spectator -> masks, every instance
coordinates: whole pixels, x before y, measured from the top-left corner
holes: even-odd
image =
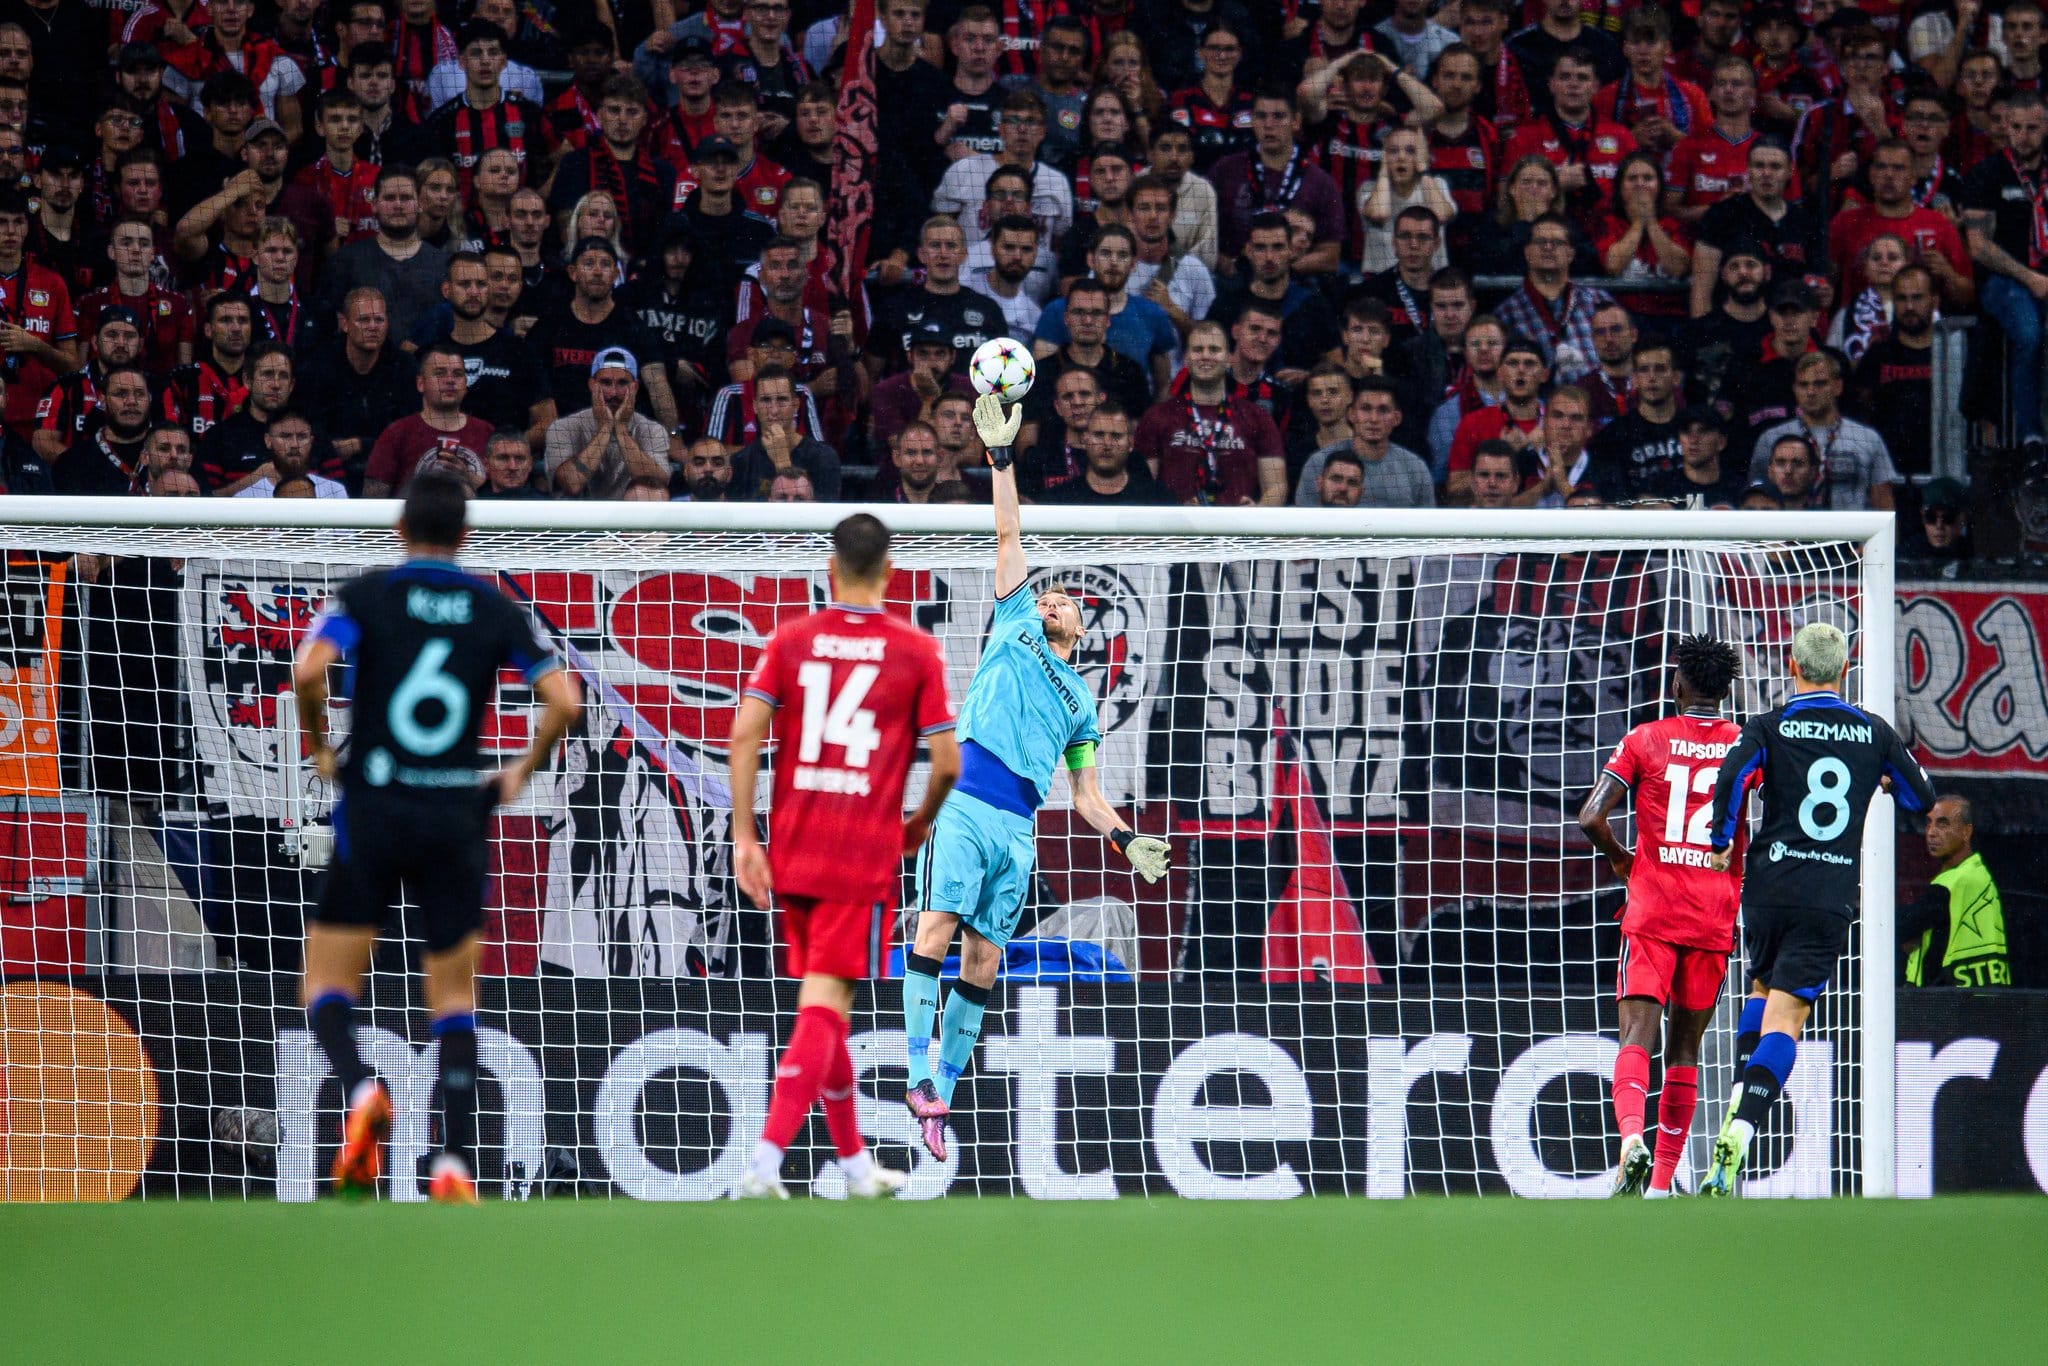
[[[1257,217],[1298,205],[1311,215],[1316,223],[1315,245],[1302,273],[1326,273],[1336,268],[1345,234],[1346,207],[1335,181],[1319,167],[1306,163],[1297,145],[1302,125],[1293,92],[1278,89],[1259,92],[1252,107],[1254,147],[1222,157],[1209,169],[1208,178],[1217,190],[1220,209],[1219,251],[1226,272],[1233,271]]]
[[[30,443],[17,436],[11,429],[0,426],[0,491],[23,494],[46,494],[55,491],[52,472],[49,465]],[[0,399],[4,399],[6,386],[4,378],[0,378]]]
[[[1472,508],[1493,510],[1511,507],[1523,480],[1518,468],[1519,458],[1516,448],[1500,438],[1479,442],[1474,451],[1468,486]]]
[[[1911,265],[1899,270],[1892,280],[1890,327],[1865,350],[1854,371],[1858,406],[1882,438],[1897,470],[1905,476],[1924,476],[1932,472],[1931,420],[1936,406],[1932,383],[1934,334],[1935,286],[1932,274],[1925,266]]]
[[[109,308],[128,309],[141,335],[143,350],[139,359],[145,370],[161,380],[178,366],[191,363],[195,333],[192,312],[184,294],[156,282],[151,273],[156,257],[154,231],[146,217],[123,214],[109,227],[105,253],[113,268],[107,283],[78,300],[76,323],[86,336],[98,333],[102,313]]]
[[[1622,23],[1621,42],[1625,69],[1618,78],[1602,86],[1593,102],[1597,116],[1625,127],[1640,148],[1661,162],[1691,133],[1706,126],[1710,117],[1707,96],[1696,82],[1671,74],[1671,21],[1663,10],[1645,9],[1631,12]]]
[[[893,455],[896,473],[895,501],[907,504],[930,503],[934,491],[941,482],[941,453],[937,432],[928,422],[917,418],[900,432],[894,444]]]
[[[1838,55],[1839,95],[1812,105],[1800,119],[1793,140],[1793,160],[1808,196],[1823,206],[1838,203],[1852,190],[1862,168],[1871,162],[1878,144],[1893,137],[1892,104],[1887,91],[1889,51],[1885,38],[1872,26],[1850,27],[1841,37]],[[2032,0],[2014,0],[2029,5]]]
[[[1625,306],[1617,302],[1596,310],[1591,321],[1595,365],[1578,381],[1588,394],[1592,409],[1592,419],[1596,430],[1628,410],[1633,401],[1634,385],[1632,370],[1634,349],[1641,338],[1633,316]]]
[[[0,319],[0,348],[7,356],[10,387],[4,421],[15,434],[26,438],[32,430],[40,398],[57,376],[79,367],[76,328],[68,289],[61,277],[25,254],[29,223],[29,204],[16,190],[0,188],[0,278],[7,280],[10,297],[4,319]]]
[[[1763,482],[1773,491],[1780,509],[1805,510],[1820,506],[1819,475],[1820,461],[1812,441],[1801,433],[1792,432],[1768,438],[1767,461]],[[1746,492],[1744,501],[1746,507],[1750,497]]]
[[[461,194],[469,195],[478,157],[484,150],[502,147],[511,150],[534,183],[544,182],[553,159],[553,129],[537,103],[508,89],[504,82],[508,59],[504,49],[506,33],[490,21],[474,17],[462,26],[457,36],[458,56],[464,79],[463,91],[436,107],[422,123],[422,145],[438,156],[452,159],[459,174]]]
[[[965,241],[957,221],[943,214],[926,219],[919,233],[918,259],[927,273],[923,284],[898,291],[893,303],[883,306],[868,339],[871,365],[878,374],[904,365],[914,329],[924,321],[937,321],[953,333],[959,369],[963,374],[967,357],[997,333],[1005,314],[996,301],[961,284],[960,273],[965,257]]]
[[[1500,304],[1496,315],[1509,332],[1532,342],[1545,363],[1562,381],[1573,382],[1595,366],[1591,319],[1599,309],[1613,302],[1612,297],[1598,288],[1573,284],[1568,275],[1572,241],[1570,222],[1561,215],[1547,214],[1535,221],[1525,253],[1526,272],[1521,289]]]
[[[270,457],[264,434],[274,416],[292,405],[297,375],[290,352],[277,343],[267,342],[251,348],[245,368],[249,389],[243,408],[209,427],[198,444],[199,474],[213,496],[232,496],[255,480]],[[331,464],[333,456],[323,445],[309,456],[316,464]]]
[[[1717,409],[1706,406],[1687,408],[1678,419],[1680,458],[1678,469],[1643,486],[1641,497],[1667,500],[1684,505],[1697,496],[1705,509],[1738,508],[1750,483],[1748,470],[1739,462],[1726,459],[1727,426]]]
[[[760,318],[749,332],[745,371],[749,378],[726,386],[713,396],[704,433],[719,440],[731,450],[745,444],[758,434],[755,383],[751,377],[771,368],[794,372],[797,355],[797,341],[795,332],[777,317]],[[810,388],[800,383],[796,384],[796,419],[800,432],[822,437],[823,423]]]
[[[1348,417],[1357,382],[1339,365],[1325,361],[1312,370],[1302,389],[1301,402],[1284,430],[1283,449],[1287,462],[1289,482],[1299,488],[1303,469],[1312,455],[1334,445],[1348,446],[1351,435]]]
[[[763,369],[753,382],[758,433],[733,459],[733,488],[740,499],[765,499],[774,475],[793,465],[806,471],[820,501],[838,501],[842,473],[838,453],[811,434],[803,431],[797,421],[797,398],[794,378],[786,368],[771,366]]]
[[[1085,257],[1101,229],[1111,226],[1130,227],[1129,197],[1134,179],[1134,155],[1122,141],[1097,142],[1085,153],[1076,174],[1080,209],[1060,251],[1059,261],[1062,280],[1069,280],[1086,271]]]
[[[403,494],[422,467],[444,470],[462,479],[473,489],[480,488],[486,479],[482,452],[487,448],[492,429],[489,424],[461,411],[467,388],[465,363],[458,352],[438,342],[421,350],[416,385],[422,399],[422,411],[394,421],[375,442],[364,473],[363,494],[371,499]]]
[[[1167,506],[1176,501],[1174,493],[1134,462],[1133,430],[1129,414],[1112,400],[1105,400],[1089,415],[1084,439],[1085,469],[1079,477],[1066,480],[1045,492],[1042,502],[1072,506]]]
[[[322,156],[297,171],[292,183],[312,193],[331,216],[335,240],[342,244],[374,236],[376,229],[374,210],[377,165],[359,156],[356,148],[364,135],[364,112],[359,99],[344,88],[321,95],[314,125],[322,143]]]
[[[1204,322],[1189,335],[1185,382],[1146,412],[1133,437],[1134,446],[1154,476],[1182,503],[1223,506],[1278,505],[1286,501],[1285,464],[1277,426],[1258,405],[1232,393],[1228,373],[1228,344],[1221,326]]]
[[[1403,128],[1386,135],[1379,175],[1361,195],[1358,211],[1365,221],[1361,269],[1369,274],[1396,270],[1413,287],[1413,275],[1420,274],[1423,279],[1449,264],[1443,245],[1441,228],[1457,215],[1448,185],[1439,177],[1424,173],[1429,160],[1426,138],[1421,129]],[[1418,244],[1422,228],[1428,227],[1432,250],[1417,271],[1404,268],[1413,257],[1403,259],[1397,238],[1405,221]],[[1429,215],[1426,225],[1419,215]]]
[[[636,412],[641,367],[633,353],[617,346],[600,350],[590,364],[587,387],[591,406],[553,423],[546,435],[546,475],[557,497],[605,500],[621,498],[628,483],[637,478],[658,480],[665,490],[670,477],[669,434],[662,426]]]
[[[240,155],[243,165],[255,174],[257,189],[261,196],[261,214],[265,219],[280,218],[291,224],[303,256],[296,282],[310,289],[314,265],[332,249],[336,239],[336,227],[330,206],[318,195],[286,179],[290,145],[286,131],[271,119],[252,120],[242,134]]]
[[[302,301],[297,281],[301,256],[299,235],[289,220],[275,217],[262,220],[257,233],[250,292],[255,341],[277,343],[297,353],[311,348],[317,329]]]
[[[1535,120],[1521,125],[1504,141],[1502,160],[1512,166],[1528,155],[1541,156],[1558,169],[1570,217],[1587,236],[1595,235],[1621,161],[1637,144],[1627,129],[1598,115],[1593,105],[1598,78],[1596,58],[1584,48],[1567,46],[1559,50],[1544,74],[1543,86],[1550,92],[1546,110]],[[1548,15],[1571,2],[1574,25],[1579,21],[1575,0],[1549,0]],[[1516,36],[1518,42],[1545,31],[1538,27]],[[1536,72],[1530,71],[1531,84],[1537,84]]]
[[[1581,488],[1598,488],[1588,475],[1593,460],[1588,443],[1593,434],[1592,399],[1582,387],[1563,384],[1553,391],[1546,405],[1541,443],[1533,452],[1538,465],[1532,487],[1527,487],[1512,500],[1515,504],[1551,508],[1571,505],[1572,496]]]
[[[534,485],[534,458],[527,433],[515,426],[497,428],[490,436],[484,455],[486,482],[475,494],[479,499],[505,501],[545,500],[546,495]]]
[[[1462,342],[1463,372],[1451,386],[1451,392],[1434,411],[1429,426],[1429,443],[1433,474],[1441,486],[1447,482],[1450,456],[1458,428],[1464,419],[1480,409],[1500,403],[1507,393],[1499,371],[1505,355],[1506,332],[1497,319],[1488,313],[1471,319]]]
[[[1022,87],[1038,96],[1046,110],[1048,126],[1044,151],[1047,160],[1058,166],[1071,168],[1078,152],[1080,116],[1088,90],[1085,65],[1089,50],[1089,31],[1083,22],[1071,16],[1059,15],[1046,19],[1036,57],[1036,80]]]
[[[1774,333],[1765,298],[1769,275],[1764,249],[1753,244],[1737,243],[1719,261],[1719,301],[1708,315],[1696,318],[1686,330],[1685,367],[1692,398],[1699,402],[1715,402],[1734,412],[1745,381],[1763,361],[1764,342]]]
[[[1428,326],[1416,336],[1393,347],[1382,369],[1400,385],[1403,425],[1395,440],[1419,452],[1428,450],[1428,422],[1464,372],[1463,337],[1476,311],[1476,295],[1469,276],[1453,267],[1431,277],[1427,297]],[[1346,347],[1350,351],[1354,322],[1347,308]],[[1353,375],[1354,382],[1366,376],[1361,373]],[[1359,341],[1365,340],[1361,326]]]
[[[1430,286],[1439,268],[1437,261],[1444,255],[1441,222],[1435,211],[1420,205],[1401,209],[1394,217],[1390,234],[1392,261],[1385,269],[1366,275],[1354,297],[1373,298],[1386,306],[1391,345],[1400,346],[1422,334],[1430,326]]]
[[[1179,336],[1163,309],[1149,300],[1132,297],[1126,289],[1135,260],[1135,240],[1128,227],[1112,226],[1101,229],[1086,256],[1090,274],[1106,291],[1110,315],[1106,344],[1150,372],[1152,392],[1163,392],[1172,371],[1170,360],[1179,348]],[[1051,303],[1041,315],[1033,351],[1041,357],[1052,355],[1067,339],[1065,324],[1066,301]]]
[[[241,407],[248,394],[245,371],[253,327],[251,304],[246,296],[222,293],[209,299],[205,308],[204,353],[193,364],[176,369],[158,396],[159,414],[167,420],[183,424],[195,439]],[[4,215],[0,215],[0,243],[4,243]]]
[[[774,234],[773,222],[740,199],[736,193],[743,166],[739,150],[729,138],[715,134],[698,142],[691,167],[696,183],[668,223],[687,222],[696,241],[719,259],[739,265],[758,259],[760,250]]]
[[[1030,89],[1013,89],[1003,100],[998,131],[999,145],[995,153],[973,153],[952,162],[930,200],[933,213],[954,216],[970,248],[987,235],[991,220],[982,213],[989,178],[998,168],[1020,169],[1030,180],[1029,212],[1049,241],[1063,237],[1074,225],[1073,191],[1064,174],[1038,158],[1047,133],[1047,111],[1043,100]]]
[[[150,429],[151,392],[145,373],[131,363],[110,367],[100,380],[98,408],[91,421],[55,460],[46,464],[38,455],[7,451],[6,486],[9,493],[47,493],[125,495],[135,491],[144,462],[144,445]]]
[[[2003,118],[2006,155],[1985,157],[1968,173],[1962,194],[1971,256],[1984,273],[1980,302],[2006,338],[2006,380],[2015,436],[2026,442],[2041,439],[2042,353],[2043,318],[2048,315],[2048,255],[2044,255],[2038,190],[2048,174],[2042,151],[2048,140],[2048,105],[2037,91],[2020,89],[2006,96]],[[0,242],[4,242],[4,218],[0,218]],[[2038,10],[2028,11],[2037,24]]]
[[[317,351],[307,365],[297,404],[313,421],[317,431],[327,436],[343,471],[343,481],[353,494],[361,492],[364,469],[372,447],[385,429],[405,415],[402,396],[415,389],[413,359],[390,340],[387,309],[382,294],[372,287],[359,287],[345,296],[339,317],[339,336]]]
[[[565,218],[582,196],[600,190],[610,191],[622,210],[622,237],[627,248],[634,253],[647,254],[659,239],[664,221],[676,200],[677,168],[654,154],[645,136],[650,108],[645,87],[633,76],[613,75],[603,85],[597,112],[600,135],[565,153],[553,176],[549,207],[558,218]]]
[[[106,373],[113,368],[139,364],[142,353],[141,333],[135,315],[124,307],[101,310],[86,366],[56,379],[39,405],[36,426],[29,443],[47,465],[86,432],[101,405],[101,391]]]
[[[1151,145],[1151,174],[1167,181],[1176,193],[1173,240],[1213,273],[1218,265],[1219,206],[1215,187],[1193,172],[1194,157],[1188,130],[1167,122],[1155,130]]]
[[[1739,56],[1729,55],[1715,61],[1708,93],[1712,122],[1701,120],[1684,133],[1670,154],[1663,210],[1691,234],[1713,205],[1745,192],[1748,182],[1748,156],[1758,134],[1753,122],[1757,106],[1758,80],[1756,68]]]
[[[634,476],[627,484],[620,497],[621,502],[667,503],[671,501],[667,484],[662,481],[646,476]],[[771,501],[814,501],[808,497],[803,498],[771,499]],[[808,490],[807,480],[804,488]]]
[[[1795,368],[1796,413],[1785,422],[1765,431],[1758,439],[1750,473],[1752,479],[1764,475],[1774,439],[1787,434],[1804,435],[1819,454],[1821,487],[1817,490],[1834,510],[1891,510],[1894,506],[1894,486],[1900,479],[1881,438],[1874,429],[1842,415],[1838,405],[1843,389],[1843,367],[1838,357],[1825,351],[1801,356]]]
[[[1088,418],[1103,399],[1102,388],[1092,372],[1083,368],[1064,371],[1053,383],[1051,413],[1043,422],[1027,421],[1025,428],[1031,440],[1019,442],[1023,453],[1016,459],[1020,496],[1029,501],[1041,501],[1054,490],[1080,476],[1086,464],[1085,439]]]
[[[731,492],[732,470],[731,453],[724,444],[710,439],[701,439],[688,446],[681,469],[684,491],[680,500],[698,502],[719,502],[728,500]]]
[[[1110,320],[1109,292],[1100,282],[1084,278],[1068,288],[1062,317],[1067,338],[1053,352],[1039,354],[1036,381],[1026,400],[1026,419],[1042,422],[1050,408],[1054,388],[1060,376],[1076,369],[1091,373],[1102,393],[1127,411],[1142,411],[1150,405],[1151,385],[1144,368],[1106,344]]]
[[[701,411],[706,396],[719,388],[726,374],[725,334],[731,326],[734,308],[732,291],[722,266],[699,252],[686,224],[670,223],[657,256],[658,268],[646,270],[626,292],[625,303],[663,345],[680,411]]]
[[[756,326],[772,318],[785,324],[793,340],[801,338],[803,344],[783,363],[792,365],[800,381],[818,380],[828,372],[828,351],[834,336],[834,311],[823,290],[811,286],[800,243],[779,235],[762,248],[759,261],[741,288],[744,299],[740,320],[726,336],[726,358],[732,379],[750,379],[753,369],[746,355]],[[850,345],[852,329],[851,315],[840,307],[839,329],[846,344]]]
[[[188,29],[186,41],[158,45],[168,49],[165,82],[172,93],[197,106],[206,89],[200,82],[213,73],[231,69],[249,74],[263,116],[281,122],[286,139],[296,142],[300,129],[298,104],[293,97],[307,84],[303,71],[272,41],[249,31],[255,11],[254,0],[215,0],[208,6],[211,23],[204,40],[193,37]],[[84,53],[92,48],[72,49]]]
[[[358,286],[374,286],[385,299],[389,327],[396,337],[409,337],[421,316],[439,301],[441,284],[445,281],[447,253],[420,240],[420,203],[418,179],[410,166],[386,163],[377,177],[375,206],[377,235],[350,243],[334,254],[325,270],[326,295],[336,305]]]
[[[1503,141],[1534,117],[1535,102],[1521,62],[1504,48],[1518,8],[1508,0],[1460,0],[1458,30],[1461,43],[1471,51],[1476,61],[1479,89],[1472,107],[1474,115],[1490,124]]]
[[[1872,344],[1888,334],[1893,310],[1892,289],[1897,273],[1909,264],[1912,249],[1902,237],[1886,231],[1870,239],[1856,264],[1864,285],[1836,313],[1825,344],[1843,354],[1852,365],[1859,361]]]
[[[1757,481],[1745,487],[1737,504],[1738,511],[1784,511],[1785,503],[1776,485],[1769,481]]]
[[[1227,23],[1218,23],[1204,34],[1200,43],[1199,80],[1169,95],[1166,108],[1173,123],[1189,131],[1197,166],[1207,169],[1225,156],[1250,152],[1254,145],[1253,123],[1254,101],[1252,92],[1239,82],[1238,75],[1245,54],[1242,31]]]
[[[1172,235],[1178,194],[1170,181],[1154,172],[1136,181],[1131,191],[1131,228],[1135,243],[1135,263],[1126,287],[1135,295],[1161,307],[1183,340],[1194,323],[1206,318],[1216,298],[1216,285],[1208,268],[1197,257],[1181,248]]]
[[[1904,537],[1900,552],[1902,560],[1955,563],[1970,559],[1973,553],[1968,518],[1968,495],[1964,485],[1951,478],[1944,477],[1931,480],[1920,490],[1919,526]]]
[[[971,248],[963,280],[968,287],[984,294],[999,306],[1009,335],[1022,338],[1034,335],[1043,312],[1042,303],[1055,281],[1055,270],[1042,244],[1037,223],[1022,214],[1011,212],[994,222],[989,238]],[[1021,194],[1021,181],[1011,170],[990,178],[991,197],[1009,190]],[[985,263],[975,264],[977,253],[988,257]]]
[[[1296,506],[1363,506],[1375,508],[1428,508],[1436,505],[1429,465],[1413,452],[1391,444],[1391,436],[1401,422],[1398,392],[1391,380],[1371,377],[1359,385],[1348,409],[1349,438],[1316,451],[1303,468],[1294,498]],[[1333,503],[1329,496],[1331,461],[1341,458],[1357,463],[1356,475],[1338,476],[1338,486],[1348,491],[1349,502]]]
[[[1692,266],[1689,237],[1676,218],[1661,216],[1665,195],[1664,169],[1655,154],[1639,151],[1624,158],[1616,177],[1604,224],[1595,239],[1604,275],[1632,280],[1681,282],[1689,276]],[[1638,311],[1654,314],[1684,314],[1683,306],[1663,296],[1653,295],[1638,300]]]
[[[1341,344],[1337,319],[1321,293],[1295,278],[1288,223],[1282,213],[1261,214],[1250,226],[1241,249],[1244,268],[1221,290],[1209,317],[1232,330],[1241,312],[1256,302],[1275,311],[1283,324],[1282,369],[1300,371],[1294,382],[1306,375],[1306,369]]]
[[[1316,481],[1314,506],[1343,509],[1356,507],[1362,494],[1365,470],[1361,458],[1347,447],[1339,446],[1327,452]]]
[[[986,463],[987,449],[981,442],[972,419],[973,402],[967,395],[948,392],[932,405],[931,422],[938,434],[941,454],[941,482],[959,479],[966,470],[980,471]]]
[[[879,383],[873,393],[870,432],[878,446],[893,446],[898,436],[910,423],[929,419],[932,406],[946,391],[972,395],[972,384],[957,371],[952,333],[936,321],[921,324],[914,334],[909,351],[910,368]]]
[[[614,246],[601,237],[587,237],[578,241],[566,260],[573,291],[566,301],[543,317],[535,328],[546,340],[542,360],[546,370],[549,392],[557,396],[586,389],[596,357],[610,350],[621,350],[633,356],[662,354],[659,345],[631,311],[621,306],[615,295],[619,262]],[[642,382],[636,359],[633,386],[643,412],[655,419],[664,432],[677,426],[677,410],[661,366],[649,367]]]
[[[1910,986],[1948,986],[1971,989],[2013,986],[2001,894],[1980,854],[1974,850],[1974,805],[1968,798],[1952,793],[1940,795],[1928,812],[1925,836],[1927,852],[1939,866],[1924,894],[1899,910],[1898,929],[1904,981]]]
[[[1772,136],[1759,136],[1749,145],[1747,191],[1714,204],[1702,217],[1695,237],[1690,314],[1699,318],[1712,310],[1715,284],[1722,280],[1723,258],[1739,248],[1755,250],[1767,267],[1767,281],[1793,282],[1821,264],[1826,224],[1807,202],[1788,202],[1786,195],[1791,182],[1791,160],[1783,142]]]
[[[548,430],[558,414],[549,379],[542,370],[527,341],[490,322],[486,260],[478,253],[459,251],[450,256],[442,292],[452,312],[452,322],[444,343],[464,359],[469,382],[463,410],[495,427],[524,426],[532,447],[544,447]]]
[[[1921,262],[1936,276],[1944,303],[1953,311],[1962,312],[1974,304],[1976,293],[1969,252],[1948,215],[1916,201],[1912,151],[1904,142],[1888,139],[1878,145],[1867,168],[1871,193],[1868,205],[1849,205],[1834,217],[1829,229],[1829,259],[1840,281],[1839,298],[1852,299],[1866,285],[1861,258],[1874,239],[1884,234],[1895,234],[1913,247]]]
[[[1278,368],[1283,331],[1278,309],[1261,300],[1248,300],[1239,311],[1228,333],[1231,343],[1229,378],[1233,396],[1250,399],[1275,420],[1293,404],[1293,385],[1306,378],[1306,371]]]
[[[1448,455],[1446,489],[1453,502],[1464,499],[1471,492],[1473,457],[1482,442],[1502,441],[1516,453],[1541,440],[1544,409],[1540,395],[1550,376],[1541,351],[1534,342],[1519,337],[1505,344],[1499,368],[1503,395],[1498,406],[1476,406],[1458,421]],[[1473,345],[1468,331],[1467,350]]]
[[[1603,498],[1612,503],[1627,503],[1658,496],[1653,490],[1669,481],[1682,466],[1678,416],[1679,376],[1672,344],[1662,340],[1639,340],[1632,357],[1633,399],[1630,410],[1606,425],[1592,443],[1594,481],[1602,486]]]
[[[765,501],[773,503],[816,503],[817,497],[809,475],[802,467],[788,466],[778,469],[770,480]]]
[[[60,274],[76,300],[92,287],[97,271],[98,242],[89,240],[86,230],[91,214],[80,215],[80,203],[85,191],[85,160],[76,148],[65,142],[47,146],[35,169],[36,210],[31,219],[29,249],[35,259]]]
[[[247,498],[292,496],[287,488],[297,481],[305,481],[312,491],[307,496],[324,499],[346,499],[349,495],[343,483],[312,472],[316,438],[312,426],[305,415],[296,409],[287,407],[272,415],[262,436],[268,459],[253,472],[254,477],[240,486],[233,496]]]

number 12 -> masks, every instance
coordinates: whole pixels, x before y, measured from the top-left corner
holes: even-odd
[[[1684,843],[1702,847],[1710,847],[1709,825],[1712,811],[1711,797],[1718,774],[1718,766],[1703,766],[1697,769],[1675,764],[1667,767],[1664,775],[1669,788],[1664,840],[1668,844]],[[1709,797],[1692,814],[1690,821],[1686,819],[1685,806],[1688,792]]]

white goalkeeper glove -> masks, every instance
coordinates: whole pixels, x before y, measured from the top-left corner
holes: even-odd
[[[1167,840],[1149,836],[1139,835],[1127,830],[1119,830],[1112,835],[1113,840],[1137,873],[1149,883],[1156,883],[1168,873],[1172,848]]]
[[[1022,419],[1021,405],[1013,405],[1006,419],[1001,400],[997,395],[991,393],[980,396],[974,404],[972,415],[977,433],[989,452],[991,463],[997,469],[1007,468],[1011,462],[1011,447],[1021,427]]]

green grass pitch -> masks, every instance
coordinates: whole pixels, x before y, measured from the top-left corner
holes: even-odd
[[[112,1207],[0,1207],[0,1302],[8,1360],[21,1363],[594,1362],[1361,1361],[1726,1361],[1983,1362],[2048,1360],[2048,1200],[2011,1197],[1906,1202],[1538,1203],[1502,1199],[1320,1200],[1258,1205],[1133,1200],[1090,1206],[972,1198],[931,1204],[655,1205],[602,1201],[495,1204],[468,1211],[413,1205],[134,1202]]]

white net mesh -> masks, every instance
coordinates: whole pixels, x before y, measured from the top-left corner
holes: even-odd
[[[1711,629],[1745,648],[1739,715],[1776,703],[1791,630],[1820,616],[1863,638],[1865,557],[1857,537],[1671,542],[1668,519],[1594,517],[1572,541],[1356,534],[1315,518],[1310,536],[1160,533],[1046,524],[1028,540],[1036,581],[1076,592],[1088,632],[1076,661],[1100,700],[1104,793],[1139,829],[1173,838],[1173,875],[1148,887],[1071,810],[1061,781],[1038,821],[1039,868],[980,1048],[959,1090],[948,1162],[923,1154],[901,1105],[904,1053],[895,984],[863,990],[853,1028],[864,1120],[884,1162],[913,1170],[911,1193],[1201,1194],[1601,1193],[1616,1153],[1608,1103],[1618,892],[1571,822],[1601,763],[1631,725],[1661,714],[1675,635]],[[339,1098],[297,1005],[301,940],[331,795],[301,760],[287,693],[291,652],[330,587],[394,550],[371,507],[350,527],[8,525],[11,679],[0,687],[0,836],[7,848],[6,971],[4,1055],[13,1128],[0,1173],[10,1194],[316,1195],[332,1158]],[[822,534],[644,528],[481,528],[464,559],[526,605],[585,685],[587,711],[564,751],[495,825],[482,994],[482,1184],[508,1196],[713,1197],[729,1189],[759,1129],[795,994],[776,974],[774,921],[740,903],[731,882],[724,741],[740,686],[769,632],[824,601]],[[1859,1188],[1857,971],[1849,963],[1824,1000],[1788,1105],[1763,1140],[1749,1193],[1822,1194]],[[398,1109],[390,1193],[413,1200],[432,1141],[433,1060],[411,948],[388,936],[364,1001],[364,1057],[390,1081]],[[992,611],[990,535],[951,530],[898,534],[895,606],[942,641],[958,705]],[[493,754],[524,746],[534,699],[508,680],[483,731]],[[1730,1081],[1725,1018],[1707,1043],[1699,1125],[1718,1124]],[[789,1174],[838,1189],[821,1125],[798,1141]]]

